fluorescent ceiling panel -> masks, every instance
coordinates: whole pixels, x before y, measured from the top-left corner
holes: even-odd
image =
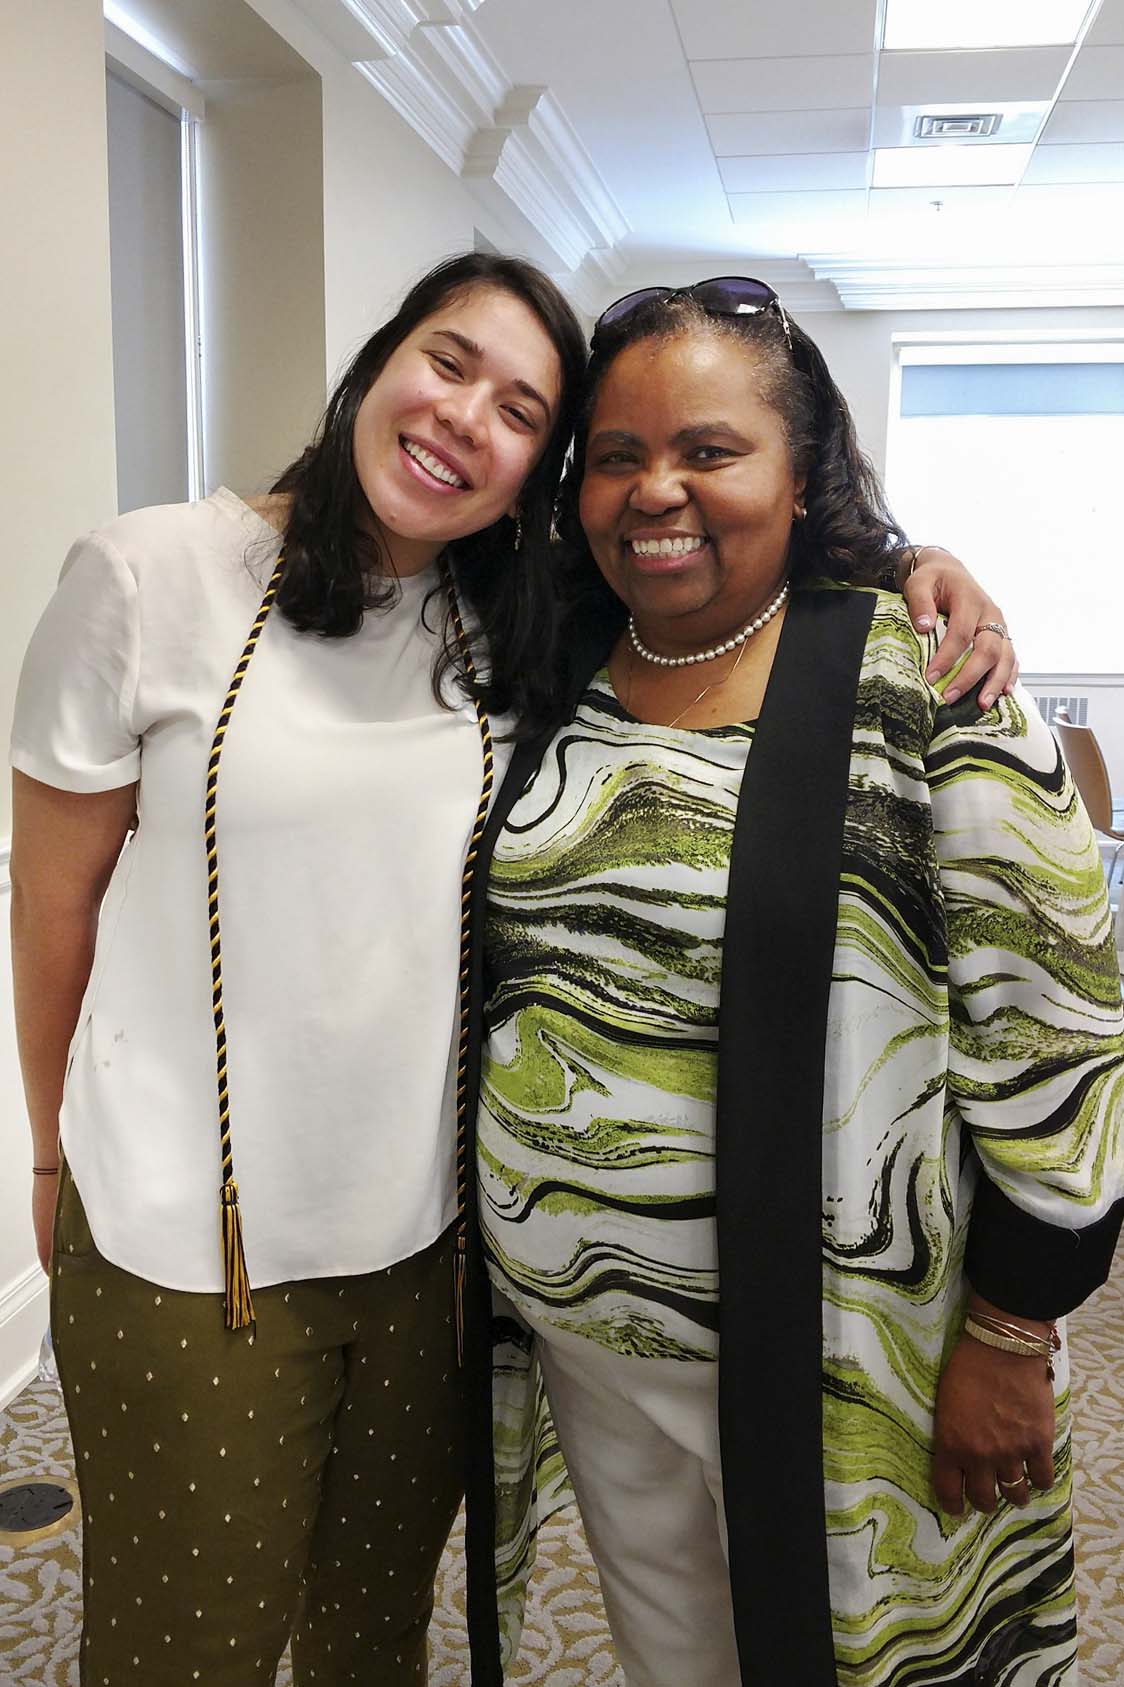
[[[1032,150],[1029,145],[1003,145],[977,143],[876,149],[874,156],[873,186],[877,188],[966,186],[1015,183],[1023,173]]]
[[[1090,0],[942,0],[938,5],[929,0],[887,0],[884,46],[889,50],[961,50],[1062,44],[1074,42],[1089,8]]]

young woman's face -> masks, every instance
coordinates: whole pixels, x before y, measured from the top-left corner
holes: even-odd
[[[358,411],[353,434],[353,456],[358,479],[398,572],[411,574],[428,565],[448,541],[476,532],[515,510],[522,485],[544,449],[557,414],[561,381],[560,361],[550,338],[534,312],[516,296],[489,285],[477,285],[457,295],[422,323],[398,346],[368,391]]]
[[[695,330],[669,340],[635,342],[620,354],[602,380],[591,419],[580,500],[581,521],[595,558],[606,579],[664,651],[691,650],[729,635],[771,599],[783,578],[792,522],[803,491],[803,478],[795,475],[780,416],[762,397],[757,357],[730,337]]]

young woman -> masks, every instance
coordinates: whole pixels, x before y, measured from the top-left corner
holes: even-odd
[[[628,1687],[750,1687],[779,1681],[846,1687],[1039,1687],[1076,1681],[1067,1374],[1057,1320],[1105,1279],[1124,1193],[1124,1026],[1105,887],[1093,836],[1048,728],[1019,691],[987,712],[925,677],[934,650],[895,598],[865,590],[899,540],[822,357],[765,287],[735,279],[622,300],[600,323],[562,516],[582,594],[568,715],[518,749],[482,841],[474,914],[483,960],[469,1096],[478,1100],[477,1198],[482,1250],[472,1260],[474,1446],[497,1404],[494,1470],[481,1458],[468,1492],[476,1683],[491,1687],[515,1644],[534,1527],[566,1491],[536,1378],[540,1371],[600,1577]],[[495,1376],[482,1361],[488,1272],[501,1297]]]
[[[463,256],[433,271],[361,350],[331,401],[320,436],[255,508],[224,490],[196,505],[137,511],[78,542],[29,652],[15,723],[14,946],[20,1038],[35,1145],[35,1224],[44,1267],[50,1258],[61,1138],[66,1155],[54,1234],[53,1325],[82,1489],[85,1537],[84,1684],[232,1687],[269,1680],[291,1633],[297,1682],[399,1684],[423,1680],[433,1575],[461,1489],[462,1417],[453,1316],[457,1205],[456,1092],[462,875],[508,725],[527,732],[556,712],[555,679],[542,658],[557,642],[550,517],[586,355],[576,321],[549,280],[514,259]],[[971,581],[960,594],[971,630],[982,611]]]

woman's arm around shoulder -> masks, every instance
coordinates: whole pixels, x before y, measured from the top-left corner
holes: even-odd
[[[1093,832],[1053,736],[1030,697],[1020,687],[981,716],[970,695],[936,710],[928,758],[928,776],[949,948],[950,1039],[949,1086],[981,1161],[966,1264],[973,1288],[1012,1314],[1042,1319],[1068,1312],[1105,1280],[1124,1207],[1124,1013],[1105,880]]]

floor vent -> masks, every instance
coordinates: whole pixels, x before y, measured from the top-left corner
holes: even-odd
[[[23,1481],[0,1490],[0,1543],[13,1544],[32,1535],[40,1536],[60,1528],[74,1509],[75,1497],[68,1487],[49,1481]]]

